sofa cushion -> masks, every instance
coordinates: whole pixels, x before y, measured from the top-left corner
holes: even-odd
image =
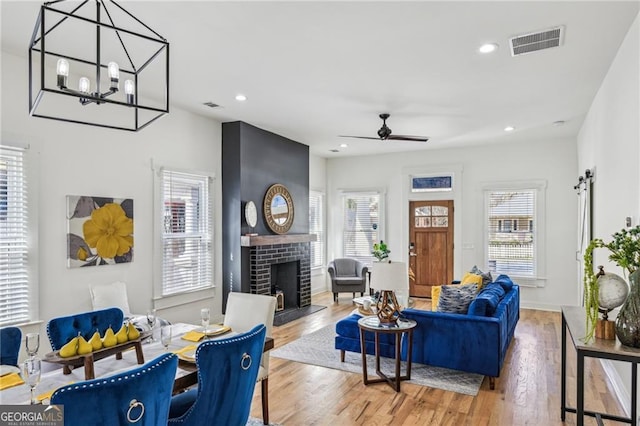
[[[455,313],[466,314],[470,304],[476,296],[478,286],[475,284],[471,284],[467,285],[454,285],[442,286],[438,303],[437,311],[440,312]]]
[[[438,311],[438,305],[440,297],[441,292],[441,288],[447,286],[451,286],[455,285],[457,286],[462,285],[467,286],[471,285],[475,285],[477,286],[478,285],[474,283],[468,284],[460,284],[460,281],[454,281],[453,283],[448,285],[442,286],[432,286],[431,289],[431,310],[435,312]]]
[[[474,266],[470,271],[470,273],[475,274],[482,276],[483,280],[483,285],[485,285],[493,281],[491,274],[489,271],[485,272],[481,271],[475,264]]]
[[[505,292],[509,292],[512,288],[514,284],[510,278],[506,275],[503,274],[498,276],[494,282],[500,284],[505,291]]]
[[[468,315],[493,316],[500,301],[504,297],[505,293],[504,289],[498,283],[490,283],[481,290],[469,306],[468,311]]]
[[[465,273],[461,281],[461,284],[477,284],[479,289],[483,287],[484,281],[483,283],[483,278],[481,275],[468,272],[469,273]]]

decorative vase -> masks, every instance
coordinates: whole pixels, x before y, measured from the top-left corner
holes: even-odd
[[[629,294],[618,315],[616,321],[616,335],[622,344],[631,347],[640,348],[640,268],[629,275],[630,290]]]

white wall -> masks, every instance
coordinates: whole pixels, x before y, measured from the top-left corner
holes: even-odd
[[[31,186],[36,189],[39,220],[37,237],[39,248],[33,259],[37,263],[40,303],[38,318],[45,321],[54,317],[91,309],[88,287],[91,283],[108,283],[118,280],[127,282],[129,300],[133,313],[145,313],[152,303],[154,280],[158,280],[153,261],[154,180],[151,164],[208,172],[216,175],[214,186],[215,206],[215,249],[217,254],[221,251],[220,207],[221,179],[220,175],[221,123],[174,108],[171,113],[138,133],[111,130],[30,117],[27,102],[27,60],[2,51],[2,141],[30,144],[29,157],[39,166]],[[66,195],[90,195],[132,198],[134,202],[134,258],[132,263],[107,266],[66,269]],[[198,307],[206,305],[211,306],[213,320],[222,319],[220,297],[210,298],[160,311],[159,314],[173,321],[199,321]],[[215,256],[215,285],[221,285],[221,273],[220,256]],[[44,338],[41,354],[50,349]],[[40,330],[43,334],[45,324],[40,324]]]
[[[326,166],[327,162],[326,158],[317,156],[313,154],[309,154],[309,189],[326,193]],[[323,268],[312,269],[311,274],[311,293],[315,294],[327,291],[327,278],[326,267],[321,267]],[[326,197],[325,198],[325,212],[328,212],[327,208]]]
[[[572,188],[577,174],[575,140],[530,141],[526,143],[511,144],[507,136],[502,143],[473,148],[425,151],[374,156],[329,159],[327,163],[328,205],[339,206],[339,190],[378,189],[386,191],[385,226],[385,239],[391,248],[391,259],[408,262],[408,171],[437,172],[454,171],[456,191],[449,197],[455,200],[454,275],[460,277],[476,263],[481,269],[484,262],[483,244],[484,240],[483,186],[488,183],[507,183],[515,181],[546,181],[546,228],[543,232],[547,249],[543,260],[546,264],[546,274],[534,284],[542,287],[523,287],[521,296],[522,306],[556,310],[563,304],[576,304],[578,293],[575,261],[577,200]],[[328,258],[341,255],[340,212],[336,207],[329,217],[329,237]]]
[[[620,48],[593,102],[578,136],[578,162],[579,170],[590,168],[594,170],[595,177],[594,188],[594,224],[593,237],[610,241],[611,235],[625,226],[625,216],[632,216],[634,226],[640,224],[640,24],[640,13],[636,18]],[[623,404],[630,413],[630,381],[631,369],[627,363],[604,363]],[[600,250],[594,254],[594,264],[604,264],[608,270],[623,274],[618,267],[607,260],[607,253]]]

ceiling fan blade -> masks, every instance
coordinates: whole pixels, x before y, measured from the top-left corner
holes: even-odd
[[[407,141],[422,142],[426,142],[430,139],[427,137],[416,136],[400,135],[393,134],[388,136],[387,140],[402,140]]]
[[[343,135],[339,135],[339,137],[357,138],[362,139],[380,140],[382,140],[378,137],[369,137],[361,136]]]

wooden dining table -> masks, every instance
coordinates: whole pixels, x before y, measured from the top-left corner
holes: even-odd
[[[63,374],[63,369],[61,365],[47,363],[42,360],[43,370],[48,372],[43,373],[35,391],[36,395],[43,396],[60,387],[73,383],[85,381],[85,370],[81,367],[72,369],[70,374]],[[122,353],[122,359],[116,359],[115,355],[95,362],[94,367],[95,378],[103,378],[139,367],[136,351],[131,349]],[[179,363],[177,368],[173,390],[174,394],[196,384],[198,380],[197,367],[195,362],[188,361],[179,356]],[[201,328],[201,326],[182,323],[172,324],[172,340],[168,348],[168,352],[177,352],[188,346],[197,345],[202,342],[187,341],[182,338],[187,332]],[[27,384],[23,384],[0,391],[0,404],[29,404],[30,398],[30,390]],[[148,362],[167,352],[160,342],[160,331],[157,327],[154,333],[155,340],[142,342],[144,361]],[[223,334],[206,338],[208,339],[219,339],[231,337],[238,334],[232,330]],[[268,336],[265,341],[264,352],[274,348],[274,339]],[[49,398],[43,398],[42,403],[47,404]]]

